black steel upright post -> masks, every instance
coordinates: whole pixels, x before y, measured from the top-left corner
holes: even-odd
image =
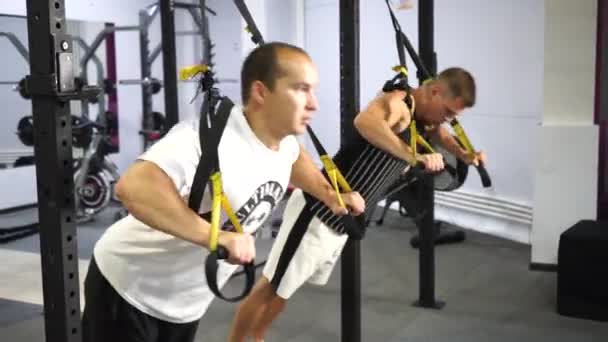
[[[418,5],[419,10],[418,13],[419,18],[418,23],[419,55],[428,72],[432,75],[437,75],[437,61],[436,54],[434,50],[434,0],[420,1]],[[418,75],[421,84],[425,81],[428,76],[420,73]]]
[[[416,306],[431,308],[442,308],[444,303],[435,300],[435,255],[434,247],[435,231],[434,208],[434,179],[430,175],[419,180],[417,185],[419,188],[419,203],[424,211],[418,223],[420,240],[419,251],[419,299],[413,304]],[[419,53],[423,63],[431,74],[435,76],[437,67],[434,46],[434,0],[426,0],[418,2],[419,14]],[[426,79],[426,75],[419,71],[418,76],[421,84]]]
[[[144,9],[139,12],[139,22],[141,29],[139,32],[140,58],[140,71],[142,80],[151,80],[151,68],[152,64],[149,60],[150,56],[149,41],[149,29],[152,18],[146,9]],[[152,83],[143,81],[141,85],[142,97],[142,127],[144,131],[150,131],[154,129],[153,113],[153,102]],[[142,134],[142,139],[143,149],[146,150],[149,146],[150,142],[146,134]]]
[[[167,131],[179,121],[178,110],[177,68],[175,35],[174,8],[174,1],[170,0],[160,0],[161,29],[162,45],[163,67],[163,83],[165,99],[165,110],[166,114],[165,129]]]
[[[599,127],[599,160],[598,167],[597,220],[608,220],[608,0],[598,0],[597,7],[597,17],[596,80],[595,95],[596,99],[595,106],[595,122]]]
[[[78,262],[74,202],[74,186],[72,172],[72,147],[70,109],[68,100],[58,98],[63,93],[74,92],[75,65],[72,50],[72,39],[66,32],[67,27],[65,17],[64,0],[43,1],[39,0],[27,0],[27,16],[30,59],[30,75],[26,78],[27,89],[31,96],[34,122],[34,129],[38,206],[40,229],[40,242],[46,341],[81,342]]]
[[[356,115],[359,111],[360,86],[359,81],[359,0],[340,0],[339,6],[340,52],[340,72],[341,144],[344,145],[354,137],[355,131],[353,122]],[[345,247],[341,261],[341,341],[346,342],[361,342],[361,291],[360,242],[349,239]]]
[[[212,59],[212,49],[209,28],[209,20],[205,11],[206,5],[206,0],[199,0],[201,8],[201,34],[203,47],[202,52],[202,62],[208,65],[213,70],[214,67]]]

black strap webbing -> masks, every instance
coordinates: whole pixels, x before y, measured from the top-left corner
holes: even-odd
[[[307,133],[308,133],[315,148],[319,156],[327,155],[327,153],[314,132],[310,126],[307,126]]]
[[[208,181],[212,173],[219,170],[218,147],[230,113],[234,105],[232,101],[226,97],[222,97],[219,101],[220,103],[216,114],[215,107],[216,103],[213,101],[206,101],[201,111],[201,117],[199,127],[199,138],[201,149],[201,158],[196,171],[190,193],[188,205],[193,210],[198,213]]]
[[[217,99],[210,95],[206,100],[201,110],[201,117],[199,125],[199,138],[201,149],[201,158],[197,167],[190,193],[188,206],[193,210],[198,213],[204,194],[207,184],[212,173],[219,171],[219,163],[218,148],[230,114],[234,104],[229,98],[225,97]],[[220,259],[226,259],[228,256],[228,251],[222,246],[218,245],[216,250],[210,252],[205,263],[205,273],[207,280],[207,285],[214,295],[226,301],[235,302],[240,300],[247,296],[253,286],[255,279],[255,266],[251,263],[243,266],[246,275],[245,286],[241,294],[234,297],[227,297],[220,291],[217,280],[218,263]],[[217,105],[217,112],[215,109]]]

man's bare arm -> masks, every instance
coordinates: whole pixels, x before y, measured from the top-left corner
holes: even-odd
[[[409,110],[403,101],[404,92],[395,92],[390,94],[383,94],[371,102],[367,108],[358,114],[354,121],[354,125],[363,138],[373,145],[393,155],[410,163],[414,162],[413,154],[410,146],[398,137],[393,130],[394,127],[404,120],[409,124],[410,116]]]
[[[116,186],[117,195],[124,205],[134,217],[151,227],[202,246],[207,246],[208,240],[209,224],[187,206],[186,202],[182,199],[170,177],[153,162],[145,161],[139,161],[132,165],[119,180]]]
[[[121,177],[116,186],[116,193],[122,203],[134,217],[153,228],[201,246],[208,247],[210,224],[189,208],[186,202],[179,194],[171,178],[160,168],[152,162],[146,161],[139,161],[132,165]],[[243,234],[220,231],[217,242],[229,250],[229,263],[247,263],[255,257],[255,251],[253,239],[249,234]]]
[[[470,165],[477,165],[480,163],[487,164],[487,158],[484,152],[480,151],[472,153],[468,153],[459,143],[453,135],[444,127],[440,126],[431,132],[437,139],[442,146],[451,153],[459,159]]]

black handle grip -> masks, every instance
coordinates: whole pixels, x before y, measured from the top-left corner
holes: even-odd
[[[427,173],[425,164],[422,162],[417,162],[416,164],[411,166],[409,171],[408,172],[417,177],[419,177],[423,176]]]
[[[229,258],[229,252],[224,246],[218,245],[216,251],[218,260],[224,260]]]
[[[479,162],[478,166],[476,166],[476,168],[480,176],[483,187],[491,187],[492,185],[491,179],[487,170],[483,164],[484,163]]]
[[[218,260],[227,259],[229,255],[228,250],[224,247],[219,245],[215,251],[211,251],[208,256],[205,263],[205,273],[207,280],[208,287],[214,295],[223,300],[230,302],[236,302],[241,300],[247,296],[253,287],[255,280],[255,266],[253,261],[243,266],[245,275],[245,286],[241,294],[233,297],[226,297],[220,290],[217,279],[218,265],[219,267]]]

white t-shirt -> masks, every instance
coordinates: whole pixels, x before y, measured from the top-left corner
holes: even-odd
[[[101,272],[118,293],[128,302],[140,310],[152,316],[169,322],[182,323],[194,321],[202,316],[214,297],[207,286],[204,270],[204,263],[209,251],[202,247],[149,227],[129,214],[108,228],[95,246],[94,256]],[[241,107],[234,106],[219,145],[219,157],[224,191],[244,230],[250,233],[259,228],[270,215],[271,210],[283,196],[288,185],[292,166],[299,154],[299,144],[294,136],[289,136],[282,140],[278,151],[269,150],[254,134],[246,120]],[[139,158],[156,163],[173,181],[180,195],[187,201],[195,172],[201,155],[197,120],[179,122],[166,136],[155,144]],[[217,283],[222,287],[237,267],[221,261]],[[211,200],[209,193],[205,193],[199,213],[210,212]],[[220,222],[226,222],[225,215]]]

